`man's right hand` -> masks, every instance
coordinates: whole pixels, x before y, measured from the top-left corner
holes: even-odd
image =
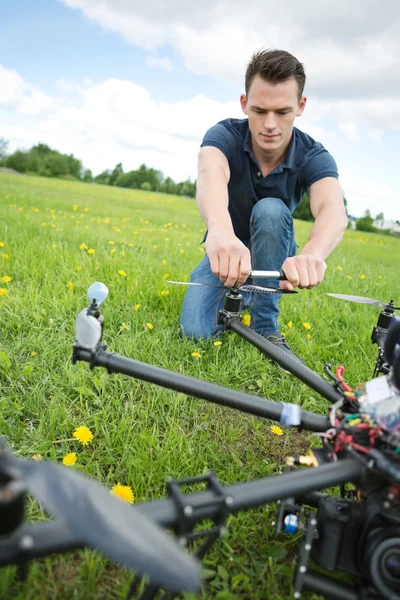
[[[233,233],[229,233],[219,230],[209,230],[207,236],[205,245],[212,272],[227,287],[231,287],[236,284],[239,285],[245,282],[251,273],[251,259],[249,250]]]

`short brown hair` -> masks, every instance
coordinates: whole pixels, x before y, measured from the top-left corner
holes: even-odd
[[[247,67],[245,78],[245,91],[247,96],[254,77],[258,75],[266,81],[274,84],[286,81],[292,77],[296,79],[298,86],[299,94],[299,98],[302,96],[305,84],[306,78],[303,64],[298,61],[293,55],[286,51],[273,49],[264,49],[254,53]]]

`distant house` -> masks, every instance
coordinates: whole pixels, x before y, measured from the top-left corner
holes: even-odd
[[[396,221],[384,219],[380,219],[378,220],[374,220],[373,222],[373,226],[380,230],[388,230],[393,234],[400,237],[400,221]]]

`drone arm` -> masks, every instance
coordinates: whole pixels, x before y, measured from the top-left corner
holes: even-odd
[[[227,315],[222,317],[224,322],[225,328],[233,331],[260,350],[263,353],[289,371],[308,386],[315,390],[330,402],[334,403],[343,399],[342,395],[334,389],[332,385],[311,369],[282,350],[277,346],[268,341],[255,331],[244,325],[239,317]]]
[[[120,373],[146,381],[199,398],[258,416],[280,421],[283,411],[282,405],[273,401],[227,388],[191,377],[176,373],[172,371],[101,350],[94,353],[84,348],[74,346],[73,361],[82,360],[90,363],[92,367],[97,366],[105,367],[109,373]],[[304,429],[318,432],[325,431],[329,428],[329,422],[327,418],[307,411],[302,410],[300,426]]]
[[[68,528],[64,522],[57,520],[38,523],[23,523],[13,534],[0,538],[0,566],[21,564],[28,561],[55,553],[61,553],[71,551],[85,546],[78,541]]]
[[[228,512],[233,513],[293,497],[304,497],[306,502],[308,493],[352,481],[356,481],[361,477],[364,468],[358,460],[351,458],[305,470],[302,469],[279,475],[272,476],[248,482],[222,487],[225,502]],[[190,518],[193,525],[204,519],[215,518],[218,514],[221,504],[220,499],[212,490],[208,490],[183,496],[183,512],[192,514]],[[182,501],[178,504],[171,498],[136,504],[136,509],[164,527],[179,528],[180,514],[182,507]],[[311,494],[312,503],[317,502],[315,494]],[[190,505],[190,511],[184,509]]]

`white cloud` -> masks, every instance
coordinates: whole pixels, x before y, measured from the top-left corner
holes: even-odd
[[[88,18],[108,30],[118,33],[129,43],[145,48],[155,50],[169,45],[179,52],[186,67],[197,73],[202,73],[242,83],[245,64],[254,50],[262,46],[283,48],[295,54],[306,66],[309,77],[308,91],[323,97],[337,98],[358,97],[361,102],[368,97],[400,96],[400,79],[397,75],[400,67],[400,40],[398,34],[400,23],[400,6],[397,0],[365,0],[356,4],[345,0],[326,0],[319,2],[312,0],[247,0],[203,0],[201,4],[196,0],[148,0],[144,3],[127,0],[61,0],[67,5],[82,12]]]
[[[344,135],[346,137],[350,140],[355,143],[359,143],[360,141],[360,136],[357,125],[354,122],[350,121],[345,121],[347,122],[342,122],[338,124],[338,128]]]
[[[348,207],[349,213],[358,217],[363,216],[368,208],[373,216],[383,211],[386,218],[399,219],[399,197],[390,186],[379,184],[370,179],[363,179],[351,169],[344,167],[340,169],[340,179],[344,192],[345,196],[348,201]]]
[[[197,156],[201,140],[206,130],[215,123],[227,117],[242,117],[239,101],[218,102],[200,94],[187,101],[170,103],[155,101],[147,90],[133,82],[114,78],[95,83],[88,80],[80,82],[61,79],[57,81],[58,89],[64,93],[63,98],[49,98],[48,104],[52,108],[39,119],[12,120],[17,124],[11,125],[9,118],[1,128],[1,135],[10,141],[10,150],[20,147],[28,147],[42,141],[64,153],[72,153],[83,161],[84,166],[91,169],[96,174],[121,162],[125,171],[137,168],[142,163],[160,170],[177,181],[196,177]],[[386,217],[399,218],[397,195],[388,185],[382,186],[369,176],[364,180],[360,174],[350,170],[346,164],[342,169],[340,157],[333,153],[338,162],[342,182],[351,213],[360,217],[368,207],[373,214],[384,210]],[[323,104],[316,98],[301,118],[296,121],[296,125],[321,142],[330,150],[340,143],[340,130],[346,131],[351,139],[358,131],[351,120],[343,122],[336,132],[326,129],[326,112]],[[27,83],[15,72],[11,72],[15,85],[8,88],[8,96],[0,96],[4,106],[14,107],[16,116],[23,110],[24,93]],[[357,133],[362,141],[369,139],[377,140],[381,135],[380,129],[370,128]]]
[[[9,109],[13,109],[22,114],[31,115],[38,115],[42,112],[50,109],[53,103],[52,98],[42,91],[39,86],[27,82],[14,70],[5,68],[0,64],[0,106]]]
[[[167,72],[171,72],[172,71],[174,67],[173,62],[169,57],[165,56],[160,57],[154,56],[147,56],[145,60],[146,64],[152,67],[160,68],[165,71]]]

